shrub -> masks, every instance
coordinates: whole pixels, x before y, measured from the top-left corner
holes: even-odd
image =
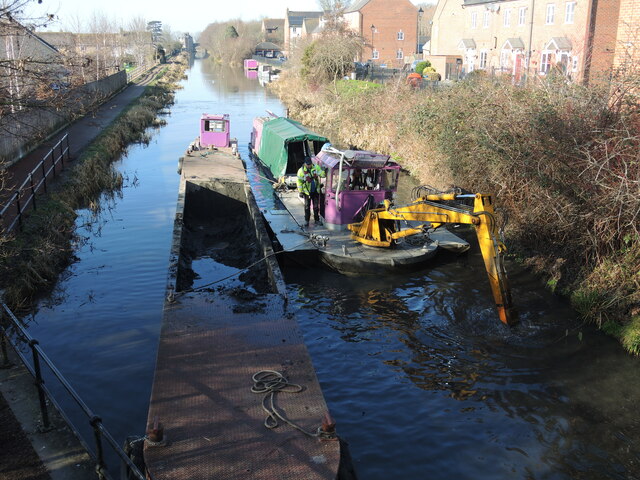
[[[416,64],[415,71],[416,73],[423,74],[424,69],[428,67],[431,67],[431,63],[427,59]]]

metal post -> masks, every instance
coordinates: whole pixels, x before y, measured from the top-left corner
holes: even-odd
[[[33,174],[31,173],[29,174],[30,186],[31,192],[33,205],[33,209],[36,210],[37,206],[36,205],[36,196],[33,181]]]
[[[46,156],[42,161],[41,163],[42,169],[43,180],[44,190],[46,194],[47,192],[47,178],[45,162],[45,161]]]
[[[61,168],[64,169],[64,149],[62,139],[59,143],[60,149],[60,156]]]
[[[52,164],[53,177],[55,178],[56,174],[56,164],[55,157],[53,149],[50,152]]]
[[[104,480],[106,478],[104,474],[105,467],[104,462],[104,456],[102,444],[102,440],[100,428],[100,424],[102,421],[101,417],[95,416],[90,419],[90,424],[93,428],[94,432],[96,447],[96,455],[97,461],[96,468],[96,472],[100,480]]]
[[[34,339],[29,342],[32,351],[35,375],[36,379],[36,384],[38,391],[40,405],[43,425],[43,429],[45,430],[49,429],[50,425],[46,402],[46,398],[43,386],[44,382],[42,378],[39,357],[36,346],[40,343]]]
[[[21,219],[22,212],[21,208],[20,199],[21,191],[17,189],[16,193],[16,197],[17,215],[18,219],[19,227],[22,228],[22,217]]]

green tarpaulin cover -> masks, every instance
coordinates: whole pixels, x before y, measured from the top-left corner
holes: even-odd
[[[297,142],[309,140],[314,141],[329,142],[327,138],[308,129],[297,122],[288,118],[278,117],[263,124],[263,128],[258,153],[259,158],[270,170],[276,179],[283,176],[287,169],[288,152],[287,145],[292,142]]]

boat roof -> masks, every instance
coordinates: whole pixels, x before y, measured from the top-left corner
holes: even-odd
[[[228,120],[229,118],[229,114],[211,114],[203,113],[201,119],[204,120]]]
[[[263,125],[259,150],[258,155],[263,163],[268,166],[275,177],[278,178],[285,174],[288,158],[288,150],[287,145],[292,142],[306,141],[307,140],[325,142],[330,142],[327,138],[308,129],[298,122],[286,117],[278,117],[265,122]]]
[[[391,156],[369,151],[361,150],[345,150],[343,153],[347,165],[351,167],[364,169],[390,167],[394,166],[399,168],[398,164],[390,159]],[[333,168],[340,163],[340,154],[323,151],[317,155],[318,160],[329,168]]]

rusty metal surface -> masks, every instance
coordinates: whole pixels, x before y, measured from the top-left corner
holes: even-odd
[[[241,309],[254,311],[238,314],[238,301],[220,292],[205,292],[180,296],[177,302],[166,306],[148,420],[151,425],[156,417],[164,428],[164,446],[145,445],[145,458],[148,471],[153,479],[266,479],[285,478],[308,479],[336,479],[340,456],[338,441],[324,441],[309,437],[285,424],[269,431],[263,424],[266,415],[261,406],[262,396],[251,392],[252,374],[267,369],[282,371],[290,381],[305,386],[304,392],[297,394],[278,393],[277,406],[285,417],[309,431],[316,431],[327,409],[307,351],[294,319],[286,317],[283,313],[282,298],[277,295],[266,295],[253,300],[250,306],[243,302]]]
[[[295,320],[285,313],[284,296],[274,294],[234,297],[233,291],[220,288],[196,293],[175,293],[175,301],[166,301],[148,417],[148,427],[164,430],[162,442],[145,442],[144,454],[148,476],[154,480],[243,479],[336,479],[340,460],[339,441],[324,441],[306,435],[285,423],[271,430],[264,426],[266,414],[262,407],[263,396],[251,392],[253,374],[263,370],[274,370],[284,373],[291,383],[302,385],[305,389],[298,394],[279,392],[276,397],[276,406],[283,416],[307,431],[316,432],[327,410],[310,358]],[[244,196],[245,173],[241,159],[225,151],[206,151],[184,157],[168,283],[168,299],[174,298],[176,269],[179,259],[182,225],[188,183],[234,197],[239,191]]]

